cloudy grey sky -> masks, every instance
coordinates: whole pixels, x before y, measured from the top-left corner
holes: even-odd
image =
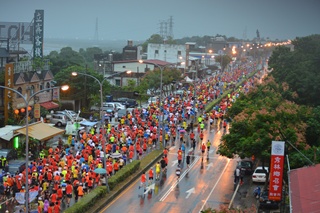
[[[43,9],[45,17],[45,38],[81,38],[85,39],[94,38],[96,18],[98,18],[99,31],[99,39],[111,40],[122,39],[145,40],[153,34],[160,32],[160,21],[169,19],[173,15],[173,32],[174,38],[181,38],[187,36],[197,36],[222,34],[231,37],[243,38],[245,30],[247,38],[251,39],[256,36],[256,32],[258,28],[261,37],[275,39],[292,39],[298,36],[305,36],[313,34],[320,34],[320,0],[314,0],[27,0],[0,0],[0,22],[31,22],[35,9]]]

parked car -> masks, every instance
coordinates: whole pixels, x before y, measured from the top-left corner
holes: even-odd
[[[14,150],[12,149],[0,149],[0,157],[2,156],[6,158],[7,162],[12,159],[13,159],[14,155]]]
[[[118,111],[120,109],[126,109],[126,107],[120,103],[116,102],[106,102],[108,103],[103,103],[103,110],[108,112],[113,111]]]
[[[269,192],[268,190],[264,190],[260,195],[259,202],[259,208],[262,209],[275,209],[279,208],[279,201],[277,201],[269,200],[268,196]]]
[[[252,174],[253,170],[253,162],[249,160],[242,160],[238,162],[238,165],[243,173],[243,174],[250,175]]]
[[[56,113],[49,115],[48,118],[50,119],[50,123],[51,123],[59,127],[64,126],[66,126],[68,119],[66,115],[64,114],[54,114]]]
[[[137,104],[136,100],[124,97],[120,98],[119,98],[113,101],[118,102],[124,105],[128,108],[133,108],[139,105]]]
[[[148,100],[148,104],[154,103],[154,104],[158,101],[159,97],[157,96],[153,96],[155,97],[150,97]]]
[[[73,117],[77,117],[78,113],[75,112],[71,110],[65,110],[61,111],[56,111],[55,114],[68,114],[72,116]]]
[[[118,118],[120,118],[127,115],[127,110],[125,109],[122,109],[118,110],[117,114],[118,112]]]
[[[266,181],[266,173],[269,173],[269,169],[268,167],[264,167],[264,168],[266,171],[266,172],[265,171],[264,172],[263,167],[260,166],[256,168],[252,175],[252,181],[254,182],[265,183]]]

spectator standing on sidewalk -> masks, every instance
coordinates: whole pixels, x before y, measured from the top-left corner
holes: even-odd
[[[239,182],[241,170],[240,172],[240,169],[238,165],[234,172],[234,184],[237,184]]]

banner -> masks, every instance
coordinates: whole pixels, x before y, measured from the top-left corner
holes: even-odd
[[[35,105],[34,103],[34,118],[35,118],[39,119],[41,114],[40,109],[40,104],[36,103]]]
[[[11,88],[13,88],[14,84],[14,68],[13,64],[6,64],[5,67],[5,84],[4,86]],[[13,91],[6,89],[5,88],[4,97],[4,109],[5,121],[9,120],[8,119],[8,116],[10,108],[10,104],[13,100],[13,96],[16,95]]]
[[[34,37],[33,50],[34,50],[33,54],[34,58],[40,57],[41,59],[43,56],[43,51],[44,33],[44,10],[36,10],[34,14]]]
[[[281,201],[282,193],[283,172],[284,163],[285,143],[284,141],[272,141],[271,157],[270,176],[269,192],[268,199],[271,200],[277,201]]]
[[[16,201],[20,204],[25,204],[25,193],[23,192],[19,193],[16,193],[15,196]],[[35,200],[38,194],[38,191],[29,191],[29,203],[30,203]]]

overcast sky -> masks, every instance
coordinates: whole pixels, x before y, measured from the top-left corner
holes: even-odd
[[[181,38],[187,36],[197,36],[222,34],[228,37],[244,38],[245,31],[248,39],[256,38],[256,30],[260,30],[260,36],[264,38],[268,37],[272,39],[287,39],[314,34],[320,34],[320,0],[197,0],[27,0],[0,0],[0,22],[31,22],[35,9],[44,9],[45,33],[45,38],[81,38],[85,39],[94,38],[96,22],[98,17],[98,31],[99,39],[111,40],[122,39],[144,40],[156,33],[160,33],[160,22],[173,16],[173,32],[174,38]]]

